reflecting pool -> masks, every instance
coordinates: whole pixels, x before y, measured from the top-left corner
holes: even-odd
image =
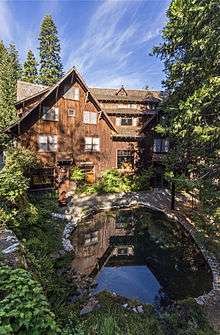
[[[211,290],[212,286],[212,278],[211,271],[202,254],[189,234],[177,223],[168,219],[161,213],[151,211],[143,207],[108,211],[100,211],[81,222],[79,226],[72,235],[72,242],[75,248],[75,256],[71,265],[83,276],[90,276],[95,278],[97,286],[93,289],[94,293],[104,290],[116,293],[128,298],[136,299],[144,303],[150,303],[162,305],[172,300],[182,299],[188,297],[196,297]]]

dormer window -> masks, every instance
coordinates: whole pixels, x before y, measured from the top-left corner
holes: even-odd
[[[121,96],[127,96],[128,94],[123,85],[122,86],[116,93],[116,95]]]
[[[43,108],[43,113],[42,120],[51,121],[58,121],[59,119],[59,109],[58,107],[54,107],[50,108],[45,106]]]

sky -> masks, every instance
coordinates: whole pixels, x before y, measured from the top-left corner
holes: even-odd
[[[41,22],[45,14],[52,16],[57,27],[61,45],[61,57],[65,72],[72,66],[76,66],[83,76],[89,86],[100,87],[112,87],[117,88],[123,85],[128,88],[143,88],[147,85],[152,89],[162,89],[161,82],[164,76],[163,71],[163,65],[157,57],[149,55],[153,47],[161,42],[161,31],[166,21],[166,11],[171,0],[92,0],[88,1],[82,0],[50,0],[8,1],[0,0],[0,38],[7,46],[9,42],[14,42],[19,52],[20,61],[24,62],[28,48],[32,50],[38,60],[38,38]]]

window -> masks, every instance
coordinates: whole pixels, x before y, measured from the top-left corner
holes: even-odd
[[[98,231],[96,231],[94,232],[85,234],[85,245],[88,245],[93,244],[98,242]]]
[[[50,108],[45,106],[43,108],[43,113],[42,120],[53,121],[58,121],[59,119],[59,109],[58,107],[54,107]]]
[[[131,150],[118,150],[117,153],[117,168],[120,169],[124,169],[128,170],[133,169],[134,165],[134,156]]]
[[[80,91],[78,87],[73,87],[65,86],[64,89],[65,95],[64,93],[64,98],[71,100],[74,100],[79,101],[80,95]]]
[[[96,112],[84,111],[83,116],[83,122],[87,124],[96,124],[97,122],[97,116]]]
[[[169,141],[168,139],[164,139],[156,138],[155,140],[154,138],[153,152],[156,153],[165,153],[169,151]]]
[[[39,151],[41,152],[50,151],[55,152],[57,149],[57,135],[39,135],[38,140]]]
[[[121,126],[132,126],[132,117],[124,117],[122,118],[121,119]]]
[[[100,151],[100,139],[97,137],[85,137],[85,151],[89,151],[94,152]]]
[[[68,109],[67,113],[69,117],[75,117],[76,111],[75,113],[75,109]]]

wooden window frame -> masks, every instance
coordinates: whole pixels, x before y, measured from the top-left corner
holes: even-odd
[[[129,126],[133,126],[133,118],[131,116],[127,116],[125,117],[121,117],[120,120],[120,126],[124,126],[122,127],[126,126],[124,127]],[[125,119],[130,120],[131,120],[131,124],[123,124],[123,121],[121,120],[127,120]]]
[[[40,134],[38,136],[38,152],[57,152],[58,146],[58,136],[53,134],[54,135]],[[39,147],[43,144],[45,144],[46,149],[43,149]],[[45,142],[40,141],[40,137],[42,138],[44,137],[46,139]],[[52,138],[55,139],[55,144],[54,141],[51,141]],[[53,145],[54,147],[55,148],[51,149]]]
[[[59,107],[55,107],[49,108],[51,107],[44,106],[43,109],[43,113],[42,120],[45,121],[50,121],[55,122],[59,121]],[[54,114],[54,117],[51,116]]]
[[[97,123],[97,114],[96,112],[88,111],[84,110],[86,111],[83,111],[83,123],[85,124],[96,125]],[[93,118],[94,116],[94,120]]]
[[[88,137],[85,137],[85,144],[84,151],[87,152],[100,152],[100,137],[92,137],[86,136]],[[97,143],[93,143],[94,139],[98,139],[98,145]],[[91,143],[86,143],[86,141],[89,139],[91,139]],[[98,146],[98,149],[95,149],[96,146]]]
[[[76,110],[73,108],[68,108],[67,113],[68,117],[75,117],[76,115]],[[73,112],[71,115],[70,111]]]

